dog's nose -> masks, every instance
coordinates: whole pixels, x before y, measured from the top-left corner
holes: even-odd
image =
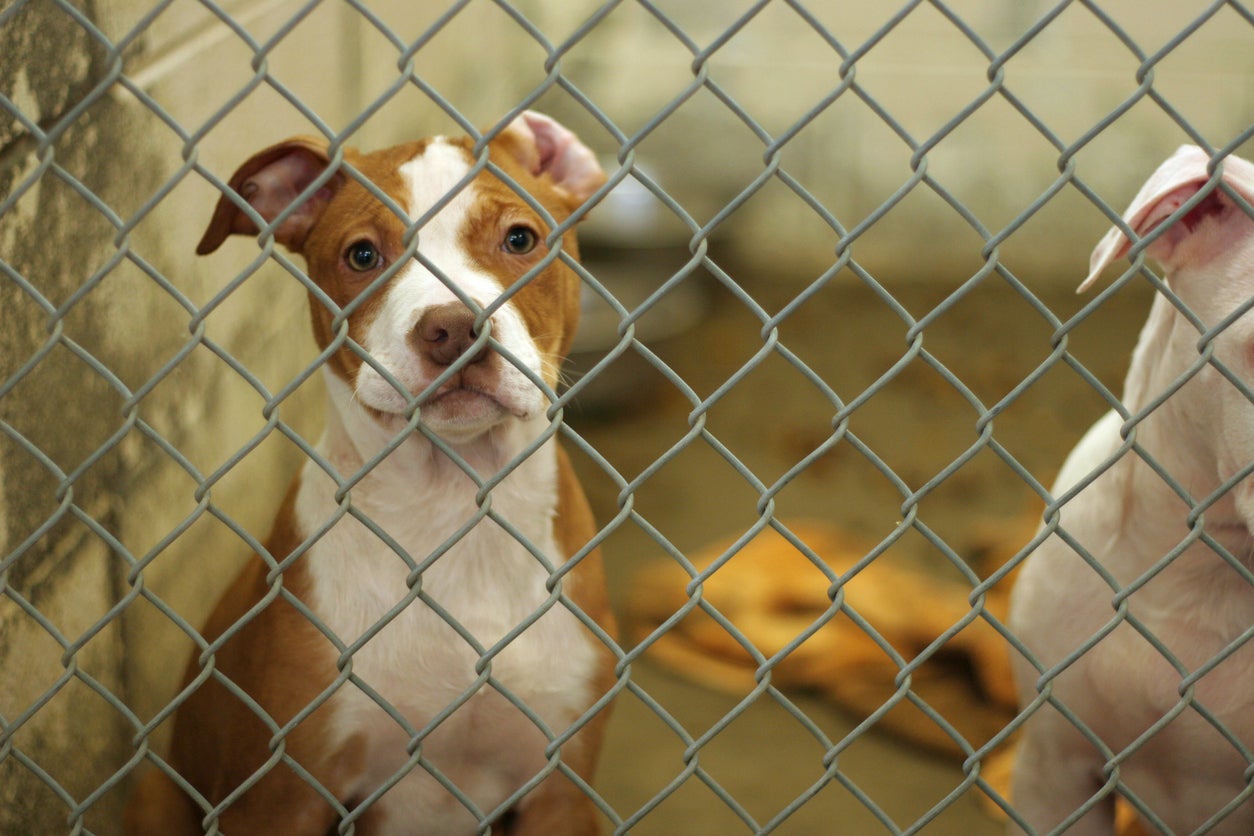
[[[475,342],[477,335],[474,330],[475,314],[461,302],[451,302],[430,308],[421,316],[411,335],[412,344],[418,353],[439,366],[448,366],[460,358]],[[482,361],[487,353],[486,344],[479,348],[469,362],[474,363]]]

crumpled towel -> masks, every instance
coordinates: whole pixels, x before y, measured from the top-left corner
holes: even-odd
[[[866,718],[897,698],[873,727],[933,751],[965,758],[966,753],[953,736],[902,695],[901,666],[854,618],[860,619],[908,663],[926,653],[926,658],[910,676],[909,687],[977,750],[999,733],[1018,714],[1007,641],[970,601],[973,587],[956,572],[943,576],[889,550],[864,563],[873,546],[826,522],[796,519],[783,525],[839,578],[844,601],[838,611],[829,594],[833,582],[799,547],[768,526],[711,572],[699,587],[700,595],[767,660],[772,684],[781,689],[818,692],[857,717]],[[648,658],[707,686],[741,695],[755,687],[760,664],[742,642],[707,612],[693,605],[686,588],[695,581],[674,561],[646,567],[632,580],[626,624],[635,642],[649,642]],[[988,526],[977,538],[987,566],[999,566],[1030,540],[1040,514]],[[992,751],[981,763],[981,778],[1002,798],[1009,799],[1013,737]],[[1001,624],[1005,622],[1011,577],[987,590],[982,610]],[[736,542],[732,538],[708,546],[691,558],[697,573],[704,575]],[[1120,804],[1119,836],[1141,834],[1126,805]],[[1000,819],[1006,815],[990,797],[985,806]],[[937,639],[965,623],[937,648]],[[686,606],[688,612],[667,626]]]
[[[802,551],[773,529],[767,527],[703,581],[700,594],[769,660],[809,630],[814,632],[770,667],[771,682],[780,688],[819,691],[858,716],[869,716],[904,689],[894,683],[901,669],[886,650],[843,610],[814,627],[835,606],[829,596],[830,580]],[[849,575],[872,548],[830,524],[802,520],[787,523],[787,528],[842,579],[845,604],[908,662],[972,613],[970,586],[960,579],[942,578],[887,551]],[[910,687],[978,748],[1011,721],[1016,711],[1007,644],[986,620],[978,616],[940,647],[912,674]],[[653,640],[648,657],[712,687],[742,693],[754,687],[757,663],[738,639],[698,607]],[[637,575],[631,589],[628,620],[634,640],[642,642],[690,601],[685,589],[692,580],[678,564],[652,565]],[[957,755],[963,752],[953,738],[909,701],[902,699],[880,719],[879,727],[930,749]],[[735,543],[731,539],[704,548],[692,561],[702,573]],[[984,608],[1001,620],[1005,615],[1005,593],[995,590],[985,598]]]

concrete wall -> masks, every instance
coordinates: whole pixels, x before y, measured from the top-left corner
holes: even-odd
[[[11,750],[0,747],[0,833],[61,833],[72,807],[91,800],[85,823],[96,833],[114,833],[134,735],[172,696],[190,643],[177,620],[196,626],[247,550],[238,529],[260,539],[300,453],[277,433],[265,433],[264,398],[218,352],[227,353],[271,393],[286,387],[312,356],[301,287],[273,263],[256,271],[220,304],[213,301],[257,256],[252,241],[233,241],[208,260],[191,255],[217,193],[185,157],[223,180],[250,151],[290,134],[344,129],[377,104],[354,138],[367,147],[457,126],[413,84],[394,92],[399,54],[390,40],[345,4],[321,4],[266,50],[262,82],[254,84],[255,48],[198,4],[176,4],[149,21],[150,4],[132,0],[78,0],[76,7],[95,32],[52,3],[10,4],[0,22],[0,197],[12,199],[0,222],[0,567],[0,715]],[[1133,91],[1137,61],[1090,13],[1073,8],[1006,64],[1005,83],[1063,142],[1073,142]],[[856,83],[921,143],[987,89],[988,60],[948,21],[926,5],[857,63]],[[776,136],[840,84],[840,56],[785,4],[774,4],[708,57],[708,78]],[[562,72],[629,136],[642,131],[693,83],[691,51],[639,6],[624,3],[563,57]],[[861,97],[849,90],[783,148],[782,164],[850,229],[911,178],[910,148]],[[995,232],[1024,210],[1057,176],[1057,151],[999,95],[929,152],[926,171]],[[545,81],[544,49],[493,3],[472,3],[417,53],[414,70],[474,124],[489,124]],[[639,145],[639,157],[703,224],[763,171],[763,142],[708,89],[698,89]],[[854,243],[854,257],[880,275],[959,282],[979,267],[981,239],[925,184]],[[831,264],[836,236],[781,183],[771,182],[714,231],[738,256],[741,281],[806,281]],[[1158,68],[1156,84],[1210,142],[1223,145],[1248,124],[1250,58],[1230,22],[1207,25]],[[1080,174],[1121,208],[1147,171],[1185,136],[1159,107],[1142,102],[1079,154]],[[1104,221],[1070,188],[1013,237],[1002,252],[1011,269],[1035,282],[1075,281]],[[1196,10],[1170,0],[1120,0],[1104,6],[1148,50],[1157,50]],[[1050,3],[970,0],[960,13],[995,49],[1004,50]],[[849,51],[884,24],[889,3],[807,3]],[[740,4],[695,0],[670,6],[687,38],[704,49],[741,14]],[[287,27],[299,3],[235,1],[224,5],[259,45]],[[596,3],[520,3],[550,43],[563,43]],[[571,96],[555,89],[538,100],[613,159],[612,137]],[[442,11],[391,0],[371,6],[402,43],[413,43]],[[320,394],[316,377],[278,407],[280,418],[306,437],[316,436]],[[192,334],[193,313],[209,308],[202,340]],[[141,97],[115,81],[118,60]],[[225,469],[200,502],[202,479]]]

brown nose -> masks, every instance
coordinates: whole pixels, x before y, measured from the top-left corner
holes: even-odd
[[[450,366],[471,348],[477,337],[474,328],[475,314],[461,302],[452,302],[430,308],[421,316],[411,335],[411,340],[415,350],[438,366]],[[486,344],[469,359],[470,363],[480,362],[486,355]]]

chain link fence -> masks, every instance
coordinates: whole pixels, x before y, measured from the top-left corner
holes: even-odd
[[[593,796],[614,833],[1000,833],[1015,808],[985,764],[1023,725],[1013,714],[992,733],[969,739],[945,706],[929,702],[919,672],[976,629],[992,630],[1005,647],[1024,650],[993,606],[1031,535],[1003,537],[980,566],[976,531],[989,519],[1057,517],[1049,486],[1066,452],[1100,413],[1119,404],[1119,382],[1153,291],[1171,292],[1147,270],[1130,270],[1091,298],[1074,298],[1089,252],[1152,169],[1181,141],[1216,154],[1238,152],[1249,137],[1254,17],[1242,2],[714,2],[463,2],[427,4],[268,0],[260,3],[10,0],[0,11],[0,787],[0,833],[120,833],[121,809],[136,776],[164,753],[183,664],[216,597],[262,539],[295,468],[315,453],[322,401],[300,267],[250,240],[230,243],[207,264],[193,248],[233,167],[260,147],[301,132],[368,149],[435,133],[479,135],[529,107],[557,116],[600,154],[610,179],[584,228],[585,321],[570,387],[553,398],[553,431],[571,453],[597,515],[616,609],[630,611],[637,569],[654,563],[679,567],[682,603],[656,624],[625,632],[614,646],[616,711]],[[757,536],[774,532],[808,557],[826,601],[818,614],[770,650],[701,590]],[[891,560],[964,585],[966,611],[909,655],[843,595],[842,583]],[[850,619],[895,670],[884,701],[854,716],[787,682],[783,666],[835,619]],[[750,661],[751,681],[714,692],[677,678],[650,660],[669,634],[696,616],[711,619]],[[833,521],[867,543],[845,570],[798,532],[801,517]],[[893,711],[921,713],[952,753],[946,759],[883,734]]]

